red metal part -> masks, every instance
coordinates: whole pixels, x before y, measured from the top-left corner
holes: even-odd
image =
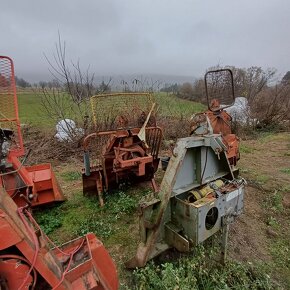
[[[221,134],[224,145],[227,147],[227,156],[231,165],[235,166],[240,157],[239,150],[239,138],[234,134],[232,134],[231,127],[230,122],[231,124],[231,116],[227,112],[220,108],[220,110],[213,111],[209,110],[204,113],[198,114],[193,118],[191,126],[191,134],[196,134],[196,129],[200,127],[207,128],[207,129],[202,131],[201,130],[202,134],[206,134],[210,133],[207,125],[207,121],[206,117],[207,117],[211,127],[214,134]],[[215,104],[217,101],[215,99]]]
[[[0,236],[6,239],[0,239],[0,285],[14,285],[8,289],[26,289],[29,284],[32,290],[35,283],[35,289],[101,289],[113,290],[118,289],[118,279],[115,265],[101,242],[92,234],[88,234],[85,236],[69,242],[61,246],[50,249],[49,244],[53,243],[48,238],[41,230],[26,207],[18,208],[7,193],[0,187]],[[16,274],[14,266],[19,264],[22,263]],[[15,253],[19,254],[16,258]]]
[[[203,113],[195,115],[192,120],[191,129],[191,134],[196,134],[198,128],[202,127],[208,129],[198,132],[202,135],[212,133],[217,134],[221,134],[224,144],[227,148],[227,156],[231,165],[235,166],[240,157],[239,150],[239,139],[236,135],[232,133],[231,125],[232,117],[224,110],[229,106],[233,105],[235,97],[233,74],[230,69],[217,69],[219,70],[208,71],[205,75],[205,88],[208,105],[208,110]],[[228,101],[230,100],[231,104],[220,105],[220,100]],[[208,127],[208,120],[212,129],[211,133]],[[210,80],[214,80],[213,85],[211,88]],[[222,96],[223,93],[227,94],[226,96]],[[214,97],[213,99],[211,94],[212,92]]]
[[[29,271],[30,267],[28,261],[22,257],[17,255],[0,255],[0,289],[11,289],[19,289],[25,279],[26,280],[22,288],[27,289],[32,285],[31,289],[34,289],[37,281],[36,271],[33,272],[34,276],[32,274],[26,275]]]
[[[158,154],[162,136],[162,130],[158,127],[146,127],[146,143],[141,141],[138,135],[140,128],[127,129],[123,129],[112,131],[94,133],[87,136],[84,140],[85,167],[83,170],[83,190],[85,194],[98,194],[101,205],[103,204],[102,196],[102,192],[116,188],[119,184],[128,180],[131,183],[152,180],[153,189],[158,190],[154,180],[154,174],[158,167],[159,159]],[[109,136],[108,140],[99,159],[99,163],[92,167],[88,161],[88,154],[92,138],[100,138],[105,135]]]
[[[4,56],[0,56],[0,142],[0,186],[3,186],[8,193],[14,200],[18,206],[23,206],[25,203],[21,195],[25,196],[32,206],[38,206],[59,201],[64,201],[65,199],[53,172],[50,164],[42,164],[31,166],[25,166],[17,159],[24,156],[25,152],[22,137],[18,109],[18,104],[16,90],[13,61],[8,57]],[[9,151],[5,148],[4,144],[9,144]]]
[[[214,105],[216,110],[209,110],[204,113],[209,118],[214,134],[221,134],[225,145],[227,146],[227,156],[229,160],[230,164],[235,166],[240,157],[239,152],[239,141],[238,137],[234,134],[232,134],[231,126],[231,122],[232,118],[226,111],[221,108],[218,100],[213,100]]]

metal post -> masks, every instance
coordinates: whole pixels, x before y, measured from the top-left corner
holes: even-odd
[[[227,258],[227,254],[228,238],[229,228],[229,224],[227,224],[222,227],[221,248],[221,254],[220,261],[222,265],[225,265]]]

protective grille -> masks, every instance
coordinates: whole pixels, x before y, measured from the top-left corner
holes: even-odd
[[[154,97],[151,93],[145,93],[135,92],[133,93],[116,93],[102,94],[94,96],[91,99],[92,112],[94,121],[95,129],[97,132],[104,131],[113,131],[118,129],[141,128],[145,121],[148,114],[151,109],[154,102],[155,102]],[[151,153],[154,158],[157,158],[162,136],[162,132],[156,125],[156,111],[153,111],[146,127],[154,127],[150,129],[146,128],[146,141],[151,149]],[[91,141],[90,145],[91,157],[91,165],[98,166],[101,164],[101,158],[104,149],[108,141],[111,137],[111,135],[102,135]]]
[[[95,128],[98,131],[114,130],[120,128],[138,127],[142,127],[147,115],[152,107],[153,101],[153,95],[149,93],[114,93],[110,94],[102,94],[91,97],[91,102]]]
[[[20,128],[20,124],[18,114],[18,105],[17,101],[15,80],[14,73],[14,69],[12,60],[8,57],[4,56],[0,56],[0,129],[9,129],[14,132],[10,149],[11,153],[13,152],[15,156],[21,156],[24,152],[22,138]]]
[[[206,93],[208,100],[209,106],[214,105],[214,100],[218,100],[219,102],[223,107],[232,105],[234,101],[234,92],[233,75],[231,70],[227,69],[217,69],[219,70],[209,71],[205,74]]]

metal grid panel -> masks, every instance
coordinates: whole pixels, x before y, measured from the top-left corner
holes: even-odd
[[[205,75],[206,94],[208,100],[209,108],[215,111],[219,109],[214,107],[215,103],[211,103],[215,100],[218,100],[223,107],[230,106],[234,103],[234,90],[233,75],[231,69],[219,69],[212,71],[208,71]]]
[[[0,56],[0,129],[10,129],[14,131],[13,141],[10,149],[16,156],[20,156],[24,154],[24,150],[20,128],[20,123],[18,113],[18,105],[17,100],[15,80],[14,73],[14,68],[12,60],[8,57],[4,56]]]
[[[153,102],[153,95],[149,93],[122,93],[102,94],[91,97],[91,103],[95,127],[97,131],[114,130],[123,127],[141,127],[145,120],[152,106]],[[141,118],[145,118],[144,120]]]

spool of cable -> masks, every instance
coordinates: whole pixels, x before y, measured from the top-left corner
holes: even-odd
[[[224,183],[221,179],[217,180],[208,184],[209,185],[204,186],[200,189],[197,189],[189,191],[190,195],[188,198],[188,202],[191,203],[192,203],[204,197],[205,197],[216,190],[220,188],[224,185]]]

